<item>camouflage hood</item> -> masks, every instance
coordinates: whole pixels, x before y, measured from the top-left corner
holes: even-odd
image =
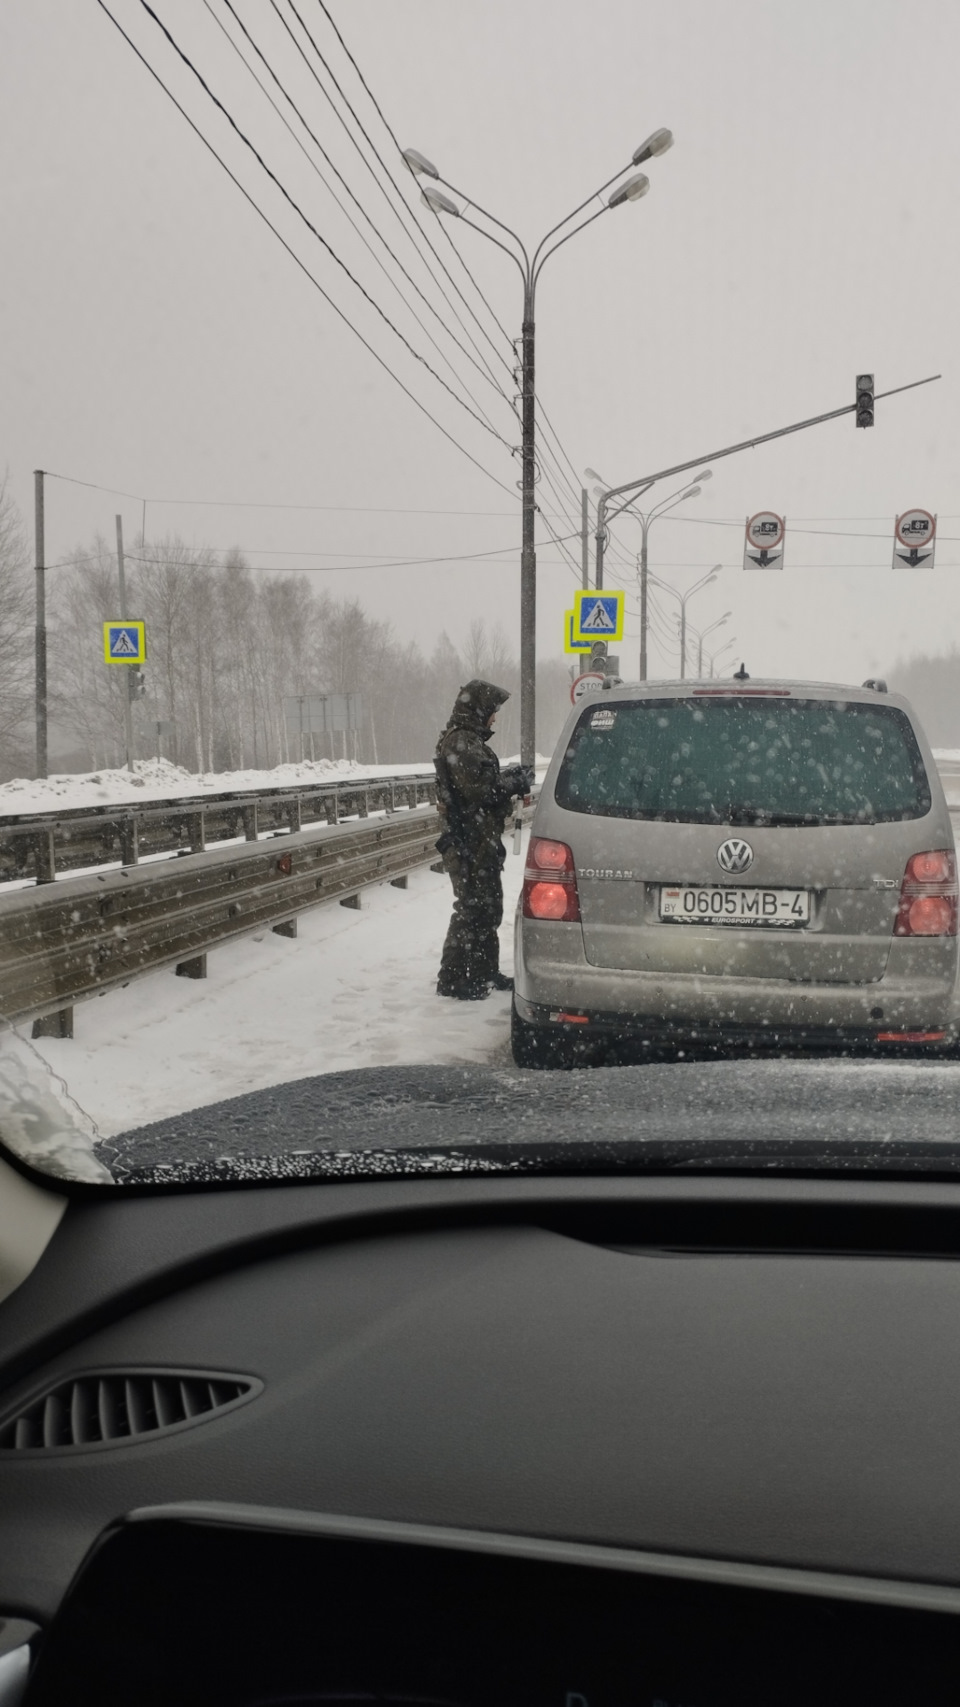
[[[474,679],[461,688],[447,725],[448,729],[470,729],[482,734],[487,734],[486,725],[491,713],[499,708],[510,696],[508,691],[486,681]]]

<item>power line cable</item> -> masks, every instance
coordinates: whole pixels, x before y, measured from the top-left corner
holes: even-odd
[[[513,497],[513,491],[487,468],[448,431],[389,366],[324,288],[229,167],[110,11],[104,0],[96,1],[145,67],[254,210],[331,308],[411,401],[464,456],[489,479]]]
[[[261,509],[285,511],[313,511],[327,513],[433,515],[475,517],[499,517],[515,519],[516,511],[454,510],[412,507],[299,504],[259,501],[204,498],[168,498],[133,492],[44,469],[45,476],[89,489],[130,498],[140,503],[176,507],[206,507],[240,509]],[[567,512],[558,512],[553,519],[571,521]]]
[[[359,118],[293,0],[286,0],[329,78],[381,168],[417,238],[426,244],[454,290],[499,359],[503,358],[447,268],[419,219],[404,197],[389,168]],[[277,0],[270,0],[270,4],[303,58],[323,95],[364,163],[411,243],[418,245],[403,220],[385,185],[377,175],[338,109],[279,10]],[[427,267],[465,334],[469,337],[481,360],[486,361],[430,265],[418,248],[418,257]]]
[[[452,398],[480,425],[510,451],[511,446],[494,427],[459,396],[405,336],[313,224],[251,141],[242,130],[193,62],[180,46],[147,0],[140,0],[140,4],[157,25],[183,63],[193,74],[205,92],[303,223],[369,304],[415,359],[422,364]]]
[[[232,551],[256,553],[260,555],[329,557],[353,562],[362,558],[373,560],[355,564],[359,567],[370,568],[424,565],[437,563],[462,562],[484,559],[489,560],[517,554],[517,545],[454,554],[446,553],[427,556],[408,556],[402,559],[390,559],[389,555],[369,552],[341,552],[316,550],[290,551],[246,546],[238,541],[227,547],[204,545],[201,549],[225,555]],[[141,561],[161,562],[167,559],[160,557],[149,558],[128,550],[127,555]],[[562,548],[564,537],[557,535],[550,529],[551,540]],[[542,546],[550,541],[541,541]]]
[[[570,570],[579,585],[581,580],[581,568],[563,544],[561,537],[556,535],[548,522],[544,518],[544,523],[553,541],[562,551],[564,560],[564,567]]]
[[[324,0],[317,1],[331,26],[344,52],[402,159],[403,150],[395,133],[335,21]],[[513,342],[492,308],[447,229],[444,225],[442,231],[449,245],[453,248],[479,296],[508,344],[512,346]]]
[[[326,17],[337,39],[401,158],[403,154],[401,144],[356,59],[349,48],[334,18],[324,0],[318,0],[318,4]],[[462,266],[470,281],[504,339],[515,353],[515,342],[506,330],[473,274],[462,252],[443,220],[438,220],[440,230]],[[538,394],[537,406],[545,424],[573,475],[573,488],[575,495],[579,498],[580,486],[577,471],[562,444]]]
[[[461,352],[510,407],[510,401],[488,372],[462,343],[419,286],[385,238],[307,121],[235,10],[231,0],[224,0],[225,5],[324,159],[404,277]],[[214,21],[259,87],[312,168],[333,198],[381,270],[465,391],[485,418],[489,418],[406,297],[322,171],[298,137],[264,84],[220,19],[214,13],[210,0],[202,0]]]

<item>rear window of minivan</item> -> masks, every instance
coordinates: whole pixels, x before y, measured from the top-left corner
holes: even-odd
[[[872,824],[923,817],[931,808],[931,794],[923,760],[908,718],[896,707],[851,701],[723,696],[590,704],[576,726],[560,767],[555,793],[558,805],[568,810],[602,816],[703,823]]]

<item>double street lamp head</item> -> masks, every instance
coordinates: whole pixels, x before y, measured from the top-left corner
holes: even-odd
[[[673,144],[674,140],[672,132],[668,129],[660,127],[656,130],[637,148],[632,157],[632,164],[636,166],[641,165],[649,159],[664,154]]]
[[[403,158],[408,167],[414,175],[422,174],[436,180],[439,175],[436,167],[421,152],[411,148],[403,151]]]
[[[650,186],[648,177],[643,173],[637,173],[615,189],[608,198],[608,207],[612,209],[628,201],[633,201],[639,199],[647,193]]]
[[[421,189],[421,201],[426,205],[436,214],[444,213],[456,217],[460,217],[460,209],[452,199],[441,191],[431,186],[427,186]]]

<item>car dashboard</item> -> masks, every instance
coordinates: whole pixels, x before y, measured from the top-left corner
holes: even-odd
[[[945,1181],[700,1177],[375,1179],[199,1192],[74,1197],[35,1270],[0,1307],[0,1701],[19,1699],[24,1676],[9,1661],[32,1655],[26,1706],[263,1707],[281,1702],[525,1703],[577,1707],[705,1707],[957,1700],[960,1651],[960,1187]]]

